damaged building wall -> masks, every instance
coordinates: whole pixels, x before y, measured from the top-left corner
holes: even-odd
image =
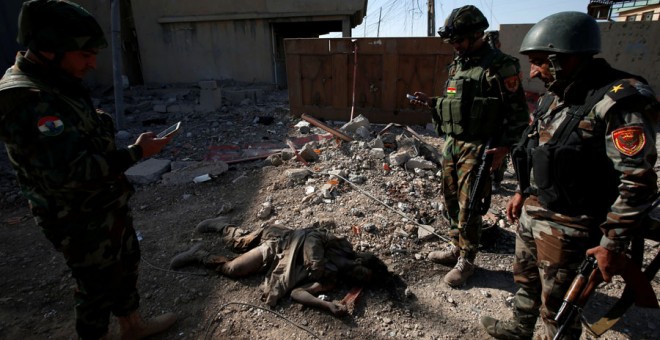
[[[599,23],[601,30],[602,52],[595,57],[604,58],[614,67],[645,77],[656,93],[660,98],[660,68],[656,66],[660,64],[660,22],[654,21],[647,21],[643,22],[603,22]],[[543,84],[539,79],[529,80],[529,74],[530,66],[527,57],[518,53],[520,46],[525,35],[533,25],[529,24],[505,24],[500,27],[500,35],[503,51],[520,59],[523,76],[523,85],[526,90],[541,93],[545,91]]]
[[[286,34],[298,33],[300,37],[317,36],[334,30],[350,34],[350,29],[361,23],[366,11],[367,0],[335,0],[331,1],[287,0],[270,1],[262,0],[244,2],[201,0],[195,1],[123,0],[130,4],[130,10],[134,18],[142,75],[145,83],[189,83],[207,79],[223,80],[230,79],[245,83],[277,84],[277,64],[284,61],[277,58],[278,33],[277,28],[279,23],[300,24],[297,30],[289,24],[286,28]],[[78,1],[103,22],[102,26],[109,36],[110,30],[109,20],[111,0],[82,0]],[[108,85],[112,83],[112,66],[99,68],[96,76],[99,83]],[[101,56],[101,63],[110,64],[110,51],[104,51]]]

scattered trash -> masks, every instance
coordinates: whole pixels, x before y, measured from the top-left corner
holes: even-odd
[[[194,178],[193,181],[195,183],[200,183],[208,181],[212,179],[210,175],[208,174],[203,174],[205,175],[201,175]]]

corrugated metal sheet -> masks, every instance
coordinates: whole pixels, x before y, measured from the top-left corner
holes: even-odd
[[[354,65],[357,65],[355,82],[355,116],[360,114],[368,118],[370,122],[381,123],[423,124],[431,121],[429,110],[413,107],[406,98],[405,94],[421,91],[431,95],[436,95],[442,92],[447,76],[447,66],[453,58],[453,48],[438,38],[368,38],[352,39],[348,38],[318,39],[285,39],[286,64],[291,112],[297,115],[305,113],[317,118],[337,120],[350,120],[353,99],[353,83]],[[354,51],[357,46],[357,64],[354,61]]]

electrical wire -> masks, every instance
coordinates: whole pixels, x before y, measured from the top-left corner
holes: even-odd
[[[289,319],[282,314],[272,310],[259,306],[248,303],[238,302],[229,302],[221,305],[219,308],[221,310],[230,305],[236,305],[245,306],[262,310],[271,313],[293,325],[302,330],[306,332],[316,339],[322,339],[310,329],[295,322]],[[209,336],[214,332],[217,327],[219,323],[214,327],[211,327],[214,321],[218,320],[219,315],[220,317],[220,312],[218,312],[215,318],[211,319],[207,328],[205,332],[204,339],[209,339]]]

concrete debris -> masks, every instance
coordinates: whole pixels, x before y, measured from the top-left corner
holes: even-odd
[[[361,128],[366,128],[368,132],[369,124],[369,120],[365,117],[362,115],[357,115],[359,116],[353,118],[353,120],[347,123],[340,128],[340,130],[350,135],[355,134],[356,134],[358,129]]]
[[[137,164],[127,170],[125,174],[129,181],[134,184],[149,184],[160,180],[162,175],[170,170],[171,161],[162,159],[151,158]]]
[[[260,209],[257,214],[258,218],[263,220],[268,219],[268,218],[271,214],[273,210],[273,206],[271,202],[269,201],[268,201],[263,203]]]
[[[195,162],[187,166],[172,171],[163,175],[162,183],[167,186],[188,183],[190,183],[200,176],[208,175],[209,178],[216,177],[227,171],[229,167],[227,163],[219,161],[203,161],[201,162]],[[201,178],[194,182],[198,183],[205,181]]]
[[[294,181],[301,181],[307,178],[311,173],[311,171],[303,168],[304,169],[287,169],[285,172],[286,176]]]

